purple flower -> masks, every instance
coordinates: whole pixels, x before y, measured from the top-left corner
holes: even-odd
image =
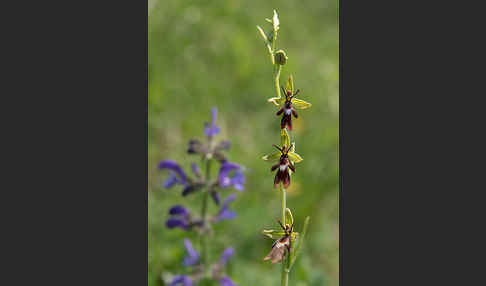
[[[211,137],[218,134],[220,131],[219,127],[216,125],[217,113],[217,108],[215,107],[213,107],[211,111],[211,123],[205,123],[205,132],[206,136]]]
[[[221,278],[219,282],[221,286],[238,286],[227,276],[223,276],[225,277]]]
[[[188,210],[182,206],[178,205],[174,205],[176,206],[171,207],[168,213],[172,216],[167,220],[166,225],[169,228],[174,228],[179,227],[185,230],[187,230],[190,224],[189,218],[190,214]]]
[[[234,254],[234,249],[231,247],[227,247],[229,248],[226,248],[221,256],[220,260],[220,264],[224,266],[225,265],[226,265],[228,261]]]
[[[243,191],[244,187],[243,186],[245,182],[245,177],[242,171],[241,172],[242,167],[238,164],[232,163],[226,161],[223,162],[219,171],[218,179],[220,187],[224,188],[232,186],[239,191]]]
[[[192,280],[189,276],[185,275],[178,275],[173,278],[173,279],[169,284],[169,286],[174,286],[178,285],[187,286],[191,286],[193,285]],[[228,285],[230,285],[229,283]]]
[[[158,167],[158,168],[162,170],[163,169],[168,169],[169,171],[169,177],[163,184],[165,188],[169,188],[176,184],[180,184],[183,185],[187,184],[187,176],[178,163],[172,160],[165,160],[161,162],[160,163]]]
[[[198,252],[195,251],[189,239],[184,239],[184,244],[187,252],[187,256],[185,257],[184,258],[183,265],[187,267],[187,266],[191,266],[196,264],[199,260],[199,256]]]
[[[230,194],[225,200],[216,218],[216,221],[221,221],[227,219],[233,219],[237,216],[235,212],[230,210],[229,207],[229,203],[236,199],[236,195],[234,194]]]

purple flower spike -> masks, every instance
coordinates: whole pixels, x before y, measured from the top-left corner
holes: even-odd
[[[182,169],[177,162],[176,162],[172,160],[165,160],[161,162],[160,163],[158,167],[160,169],[168,169],[178,175],[178,178],[176,178],[178,184],[186,185],[187,181],[187,176],[185,172]],[[167,180],[164,184],[164,186],[167,182]],[[168,179],[171,180],[171,178]],[[174,180],[173,177],[172,180]],[[170,185],[171,186],[174,184]]]
[[[174,279],[170,282],[169,286],[174,286],[178,285],[187,286],[191,286],[193,285],[192,280],[189,276],[185,275],[178,275],[173,278]]]
[[[226,265],[228,261],[234,254],[234,249],[231,247],[227,247],[229,248],[226,248],[221,256],[220,260],[220,264],[224,266],[225,265]]]
[[[243,186],[245,182],[245,176],[241,170],[241,166],[237,164],[228,162],[223,162],[220,169],[218,179],[220,187],[224,188],[232,186],[239,191],[243,191]],[[233,172],[232,176],[229,175]]]
[[[229,208],[229,203],[236,199],[236,195],[234,194],[230,194],[225,200],[217,216],[217,221],[221,221],[227,219],[233,219],[237,216],[235,212],[231,211]]]
[[[191,266],[196,264],[199,260],[199,256],[198,252],[195,251],[189,239],[184,239],[184,244],[188,255],[184,258],[184,263],[183,261],[184,266]]]
[[[229,277],[225,276],[222,278],[221,278],[219,282],[221,286],[237,286]]]
[[[213,107],[211,111],[211,123],[205,123],[205,132],[206,136],[211,137],[218,134],[220,131],[219,127],[216,124],[217,115],[217,111],[216,107]]]

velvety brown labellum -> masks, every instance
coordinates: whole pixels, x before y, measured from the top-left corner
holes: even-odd
[[[278,262],[282,261],[285,256],[286,250],[286,249],[289,250],[289,241],[290,241],[289,237],[284,237],[277,241],[276,241],[272,247],[272,249],[268,255],[264,258],[264,262],[271,259],[272,264],[278,263]]]

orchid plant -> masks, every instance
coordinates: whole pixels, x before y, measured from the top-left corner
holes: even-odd
[[[310,219],[308,216],[305,220],[302,233],[294,232],[294,221],[291,210],[286,205],[286,191],[291,183],[291,175],[296,172],[295,164],[303,161],[303,158],[295,152],[295,142],[291,142],[289,133],[292,129],[292,116],[299,118],[296,109],[305,109],[311,107],[311,104],[301,99],[295,98],[301,90],[294,91],[294,83],[293,76],[290,75],[285,88],[280,85],[280,75],[283,67],[289,59],[284,50],[277,50],[276,44],[280,23],[277,12],[275,10],[272,19],[265,19],[272,26],[267,34],[260,26],[256,26],[263,39],[269,53],[274,70],[274,84],[276,96],[267,100],[279,108],[276,113],[277,116],[283,115],[280,124],[280,146],[272,145],[279,151],[262,157],[263,160],[277,162],[271,167],[271,171],[277,170],[274,180],[274,188],[280,188],[281,202],[281,219],[278,221],[282,230],[263,230],[263,234],[268,237],[275,240],[273,244],[270,252],[264,259],[276,263],[282,262],[282,273],[281,286],[288,286],[289,274],[301,249]],[[282,90],[284,97],[280,94]]]
[[[183,265],[187,270],[185,275],[177,275],[167,282],[169,286],[183,286],[204,285],[215,282],[222,286],[237,286],[225,272],[225,267],[230,259],[234,254],[234,250],[231,246],[225,249],[218,260],[210,264],[209,249],[209,237],[213,234],[212,225],[222,221],[236,218],[237,214],[230,208],[230,204],[236,200],[236,193],[229,193],[221,203],[222,193],[233,188],[240,192],[244,190],[245,177],[243,166],[229,161],[223,152],[230,148],[230,141],[215,141],[215,136],[219,134],[220,129],[216,122],[217,118],[217,111],[214,107],[211,112],[211,121],[204,124],[205,142],[195,139],[190,140],[187,154],[200,156],[201,160],[205,167],[205,175],[203,175],[197,163],[191,165],[192,176],[188,175],[178,163],[172,160],[165,160],[159,163],[158,169],[168,171],[168,177],[163,183],[164,188],[168,189],[179,185],[182,190],[181,195],[185,196],[198,194],[202,197],[200,215],[195,214],[182,205],[174,205],[168,211],[169,216],[166,222],[167,229],[180,229],[184,231],[196,231],[200,238],[200,246],[201,252],[196,251],[189,239],[184,239],[184,244],[187,254],[184,258]],[[219,211],[212,215],[208,214],[209,196],[218,207]],[[210,171],[213,163],[219,164],[219,170],[217,178],[210,178]]]

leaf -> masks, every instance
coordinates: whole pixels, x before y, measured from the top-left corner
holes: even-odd
[[[298,154],[293,152],[289,152],[288,155],[289,159],[294,162],[297,163],[301,162],[302,160],[303,162],[303,158],[299,155]]]
[[[271,97],[273,98],[269,98],[267,101],[272,103],[276,106],[278,106],[278,107],[282,105],[285,100],[283,97]]]
[[[290,146],[290,138],[286,128],[282,129],[281,130],[281,146],[283,149],[285,145],[285,148],[289,148]]]
[[[293,98],[291,101],[292,101],[292,106],[298,109],[304,109],[308,108],[312,106],[312,104],[300,99]]]
[[[290,75],[287,82],[286,90],[289,91],[289,89],[292,93],[293,95],[294,86],[293,81],[293,77],[294,76]]]
[[[305,220],[303,229],[302,234],[303,235],[300,235],[298,243],[293,253],[294,253],[293,257],[291,258],[289,270],[291,269],[297,257],[300,253],[308,227],[310,219],[310,218],[308,215]]]
[[[281,154],[280,152],[276,152],[276,153],[269,154],[262,157],[263,160],[267,161],[271,161],[278,160],[280,158]]]

